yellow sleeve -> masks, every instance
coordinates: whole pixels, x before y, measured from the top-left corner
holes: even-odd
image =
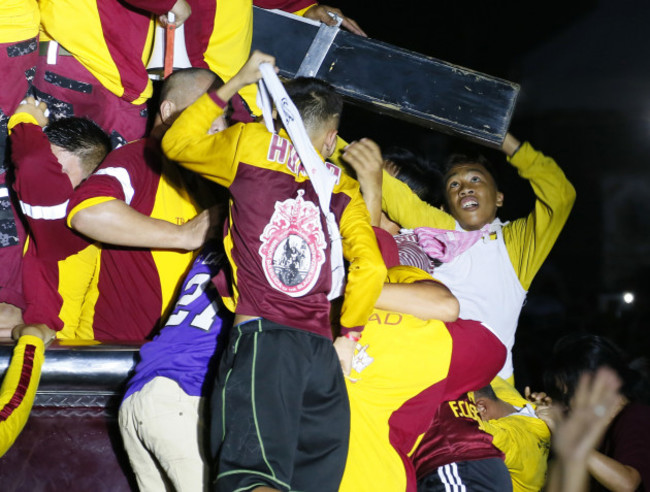
[[[518,391],[513,385],[506,380],[498,376],[496,376],[491,382],[490,384],[498,398],[510,404],[518,407],[522,407],[529,403]]]
[[[38,125],[38,123],[34,116],[28,113],[19,111],[20,107],[10,118],[7,126],[8,130],[8,134],[11,135],[11,130],[16,126],[21,123],[27,123],[31,124]]]
[[[13,444],[25,425],[32,407],[37,387],[40,379],[41,369],[44,358],[44,344],[40,338],[33,336],[21,336],[14,350],[13,355],[0,389],[0,456],[4,455]]]
[[[576,191],[554,160],[535,150],[527,141],[508,161],[518,170],[520,176],[530,182],[536,197],[534,209],[527,217],[515,220],[503,227],[504,238],[511,262],[524,289],[528,290],[535,275],[550,252],[568,218],[570,212],[575,201]]]
[[[343,174],[340,181],[350,184],[350,190],[345,192],[351,197],[350,202],[343,213],[339,224],[342,241],[343,255],[349,263],[347,282],[345,289],[345,294],[341,312],[341,329],[343,334],[349,331],[361,331],[366,323],[374,308],[375,303],[381,291],[387,272],[374,233],[370,224],[370,217],[357,183]]]
[[[513,482],[513,491],[538,491],[544,486],[550,442],[550,431],[542,420],[534,417],[514,415],[482,422],[484,430],[493,436],[493,444],[505,454],[505,463],[511,475]]]
[[[239,141],[246,125],[239,123],[221,132],[211,135],[207,133],[213,121],[223,114],[224,109],[211,98],[210,94],[205,94],[182,112],[165,134],[162,141],[162,149],[168,158],[218,184],[227,187],[232,183],[237,172],[238,161],[237,156]]]
[[[382,196],[382,209],[391,219],[405,228],[432,227],[451,230],[455,230],[455,219],[449,214],[422,201],[406,184],[384,171],[383,175]],[[336,148],[329,160],[349,174],[347,165],[341,158],[343,150],[348,143],[340,137],[337,137]]]
[[[382,207],[383,211],[393,220],[405,228],[428,227],[451,230],[455,230],[455,221],[453,217],[445,212],[428,204],[420,199],[406,184],[384,171],[383,174]]]
[[[435,281],[430,274],[416,267],[407,265],[399,265],[389,269],[386,283],[394,283],[407,284],[425,281]]]
[[[302,16],[304,16],[305,13],[314,6],[319,4],[316,2],[314,2],[314,3],[304,8],[294,12],[291,12],[295,15]]]

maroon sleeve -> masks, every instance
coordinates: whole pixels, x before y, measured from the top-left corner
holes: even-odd
[[[621,463],[637,470],[641,476],[642,480],[641,490],[650,490],[650,406],[641,404],[632,403],[623,409],[612,430],[612,440],[613,446],[611,457]]]
[[[253,4],[258,7],[266,9],[277,9],[289,12],[296,12],[312,5],[318,4],[318,2],[311,0],[253,0]]]
[[[507,351],[502,342],[479,321],[459,319],[455,322],[446,324],[453,340],[453,349],[447,382],[445,400],[454,400],[464,393],[485,387],[494,379],[505,363]]]
[[[84,182],[76,189],[70,200],[68,208],[68,215],[76,207],[83,202],[90,199],[103,197],[114,198],[123,201],[131,206],[137,190],[139,191],[146,185],[151,173],[145,157],[150,146],[145,138],[128,144],[109,153],[98,169]]]
[[[61,165],[52,153],[49,141],[38,125],[27,123],[20,123],[13,128],[11,136],[12,148],[12,158],[15,168],[15,181],[13,186],[21,202],[25,203],[31,206],[48,207],[59,205],[68,200],[73,191],[70,180],[63,172]]]
[[[136,8],[151,12],[157,15],[161,15],[166,13],[170,11],[175,4],[177,0],[124,0],[124,3]]]

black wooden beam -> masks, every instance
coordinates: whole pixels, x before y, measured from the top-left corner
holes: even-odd
[[[376,112],[450,134],[460,136],[493,147],[499,147],[506,135],[514,109],[519,90],[518,84],[474,71],[372,39],[361,37],[342,30],[278,11],[269,11],[254,7],[254,22],[253,48],[274,55],[282,77],[293,78],[299,75],[315,76],[332,84],[348,101]]]

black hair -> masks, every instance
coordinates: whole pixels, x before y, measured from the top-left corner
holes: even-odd
[[[444,203],[443,184],[443,177],[440,171],[431,166],[427,166],[422,158],[411,151],[402,147],[391,147],[382,152],[382,156],[387,170],[398,179],[407,184],[412,191],[421,199],[434,207],[438,207]]]
[[[648,381],[641,372],[631,367],[624,352],[610,340],[601,336],[590,334],[569,334],[560,339],[555,345],[549,366],[544,375],[545,388],[553,399],[561,401],[566,405],[570,403],[582,374],[587,372],[592,373],[602,367],[608,367],[615,371],[622,380],[621,392],[630,402],[650,402],[650,389]]]
[[[474,390],[474,398],[475,400],[481,397],[486,398],[493,401],[498,401],[499,399],[494,390],[490,384],[478,390]]]
[[[485,168],[494,180],[497,190],[499,189],[499,177],[493,165],[485,156],[478,152],[467,151],[469,152],[457,153],[452,154],[444,161],[442,172],[446,181],[447,176],[454,166],[465,164],[479,164]]]
[[[50,122],[48,126],[43,130],[51,144],[58,146],[79,157],[85,175],[90,175],[101,162],[111,149],[110,138],[96,123],[89,119],[76,117],[69,117]]]
[[[322,126],[334,118],[340,118],[343,107],[343,100],[341,96],[335,92],[334,88],[328,83],[318,79],[303,77],[299,77],[285,83],[284,86],[288,94],[298,110],[309,133],[320,130]]]

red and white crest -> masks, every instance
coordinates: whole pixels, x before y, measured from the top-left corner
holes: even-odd
[[[303,200],[304,190],[298,190],[297,198],[275,203],[273,215],[260,237],[262,243],[259,249],[265,275],[272,287],[292,297],[300,297],[308,293],[319,278],[321,268],[326,258],[325,251],[326,243],[320,218],[320,210],[316,204]]]

